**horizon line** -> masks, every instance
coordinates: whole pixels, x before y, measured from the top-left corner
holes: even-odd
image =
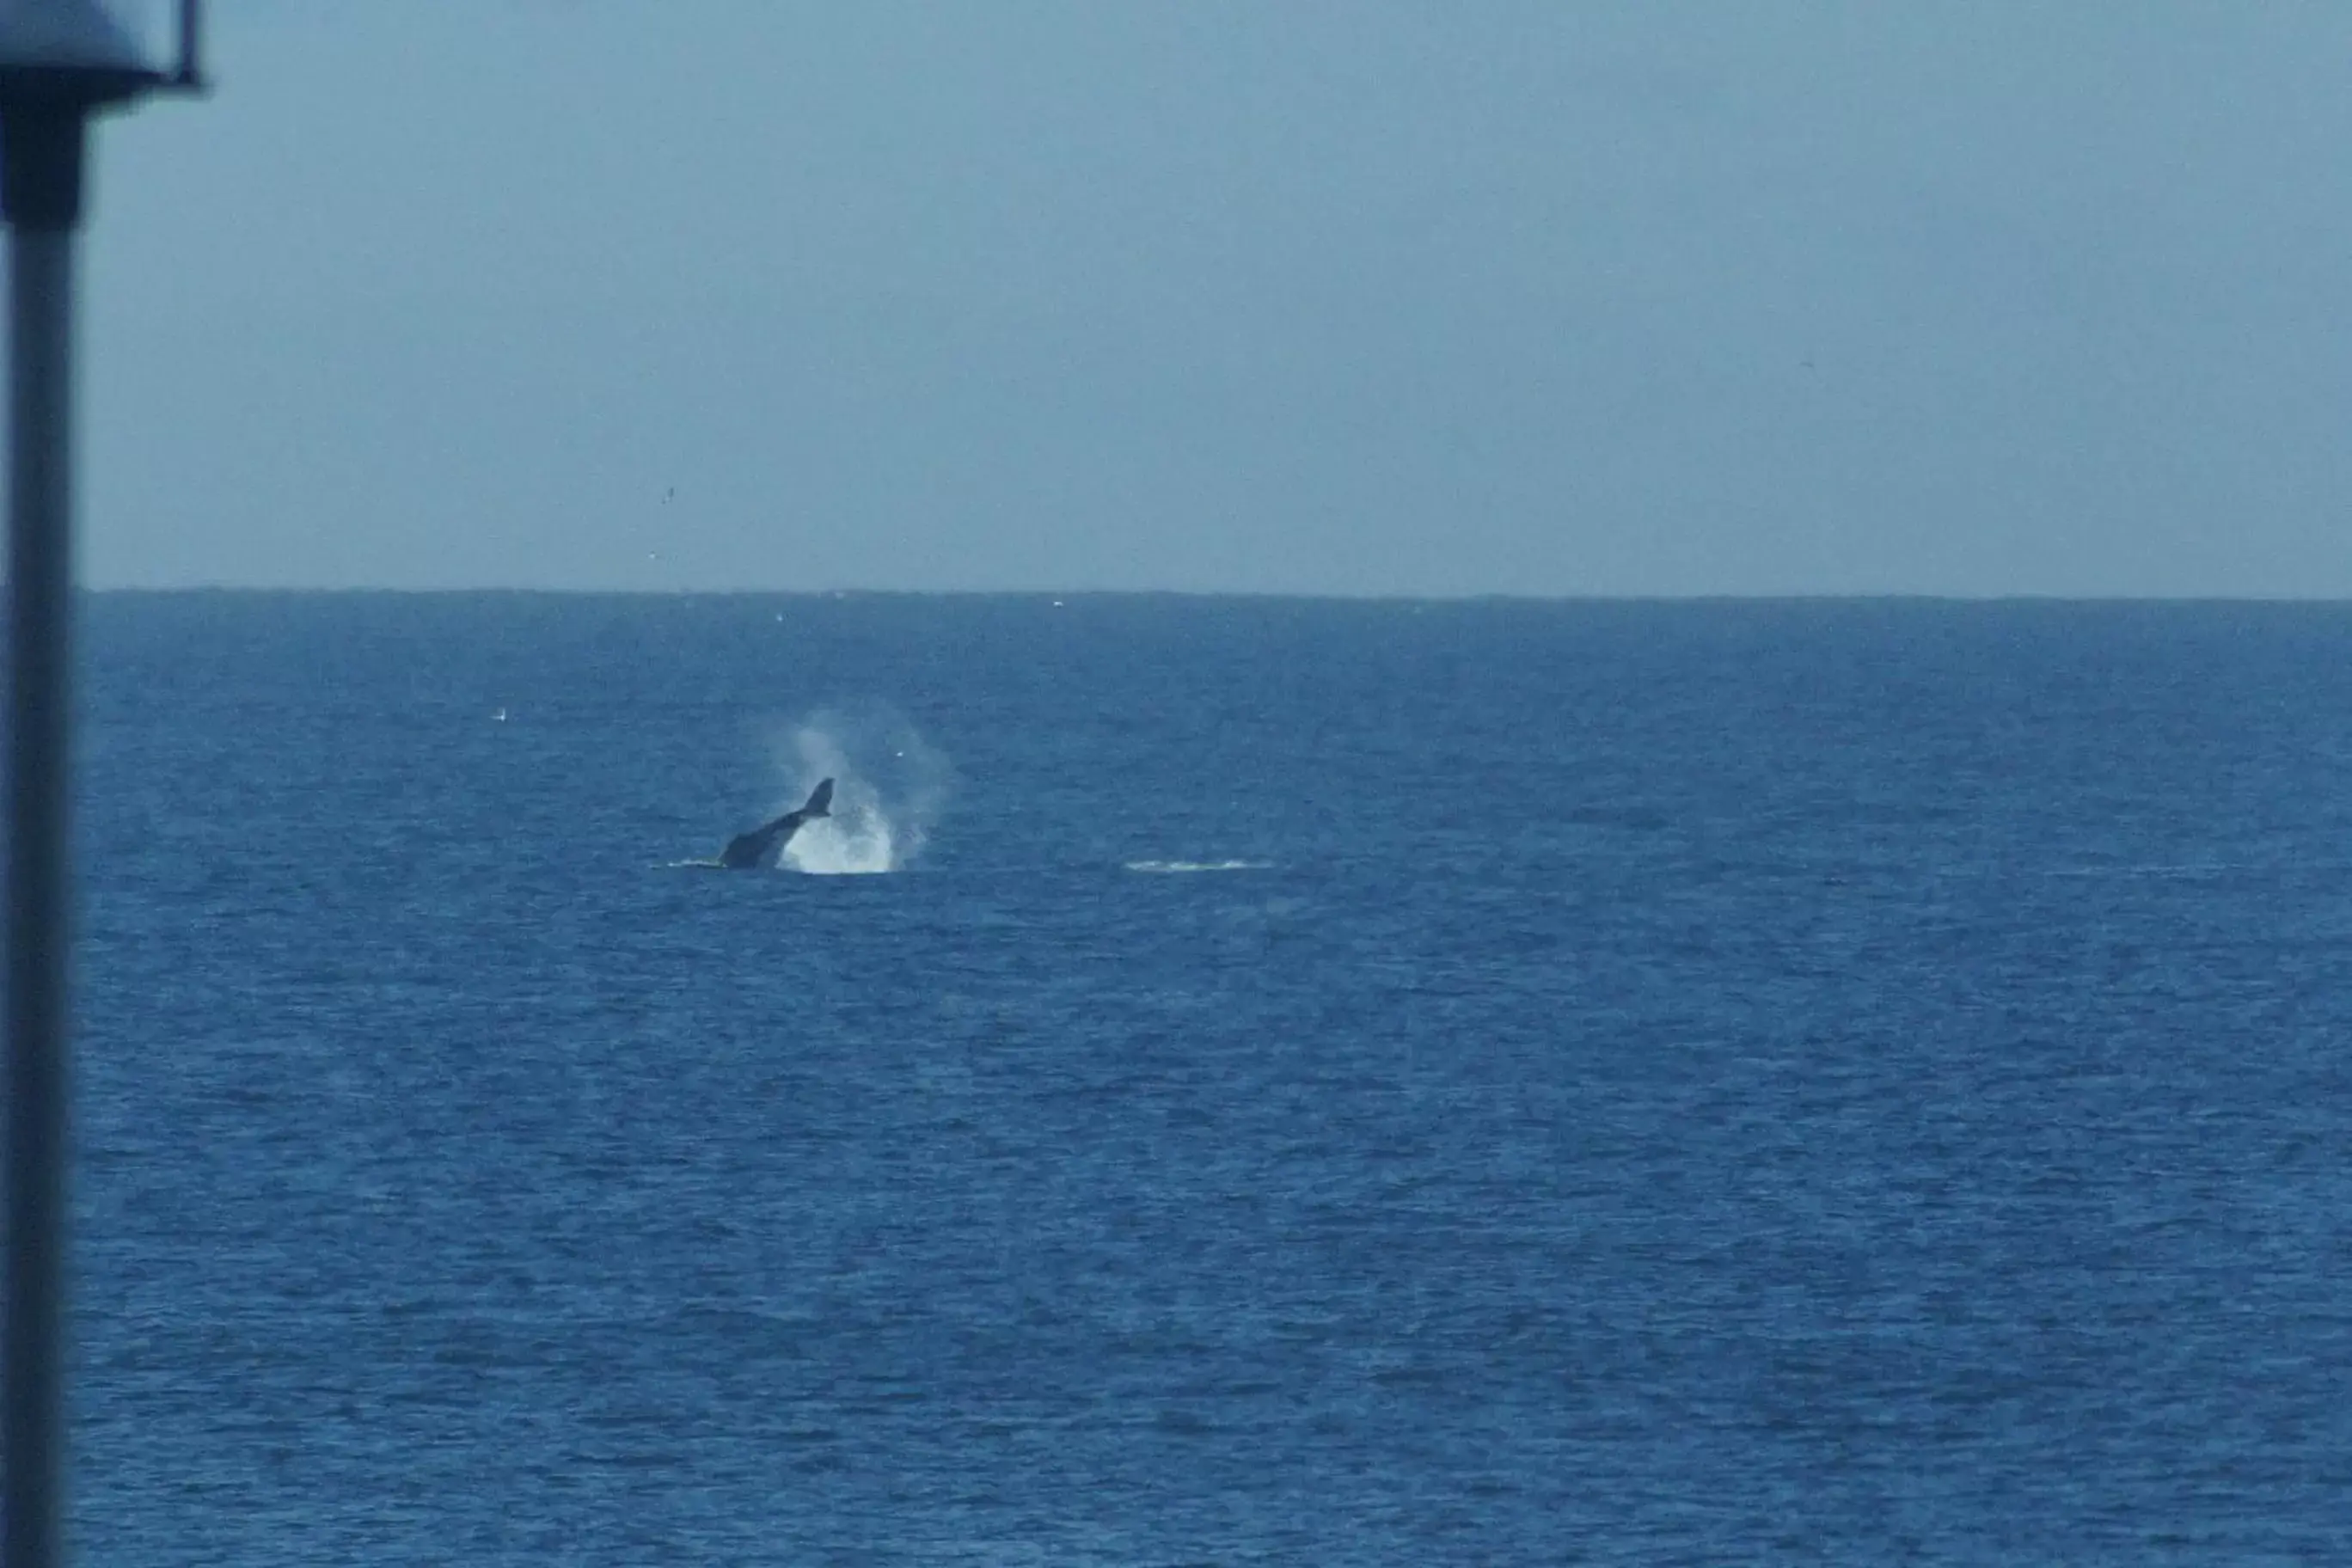
[[[1719,605],[1757,604],[2159,605],[2352,605],[2352,595],[2063,593],[2055,592],[1954,593],[1913,590],[1654,593],[1377,592],[1171,588],[638,588],[480,586],[277,585],[194,584],[168,586],[146,584],[75,585],[76,594],[93,596],[247,596],[461,598],[498,597],[686,599],[1036,599],[1058,602],[1078,599],[1234,599],[1339,604]]]

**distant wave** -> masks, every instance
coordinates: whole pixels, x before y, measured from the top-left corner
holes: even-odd
[[[2188,863],[2130,863],[2111,865],[2063,866],[2045,868],[2042,873],[2047,877],[2097,879],[2127,878],[2171,879],[2198,880],[2222,878],[2252,870],[2251,864],[2240,862],[2191,862]]]
[[[1180,874],[1260,870],[1271,868],[1271,862],[1233,859],[1211,862],[1200,861],[1145,860],[1126,862],[1123,868],[1131,872],[1150,874]]]

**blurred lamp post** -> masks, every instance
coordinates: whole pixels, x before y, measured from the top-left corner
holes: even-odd
[[[93,116],[157,91],[199,91],[197,0],[180,0],[179,66],[160,71],[95,0],[0,0],[0,214],[9,229],[8,601],[9,739],[7,909],[8,1200],[5,1376],[5,1538],[0,1540],[0,1568],[49,1568],[61,1562],[66,1171],[68,1150],[68,760],[69,756],[74,236],[81,219],[88,131]]]

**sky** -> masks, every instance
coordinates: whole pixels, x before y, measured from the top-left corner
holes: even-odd
[[[84,275],[83,580],[95,585],[691,590],[1157,590],[1359,595],[2352,595],[2352,8],[2337,4],[1710,3],[1574,0],[215,0],[208,100],[156,102],[101,131]]]

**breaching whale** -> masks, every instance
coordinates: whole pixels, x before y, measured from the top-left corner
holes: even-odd
[[[730,840],[716,864],[729,869],[763,868],[773,864],[776,857],[803,825],[810,819],[829,816],[835,780],[826,777],[815,788],[804,805]]]

